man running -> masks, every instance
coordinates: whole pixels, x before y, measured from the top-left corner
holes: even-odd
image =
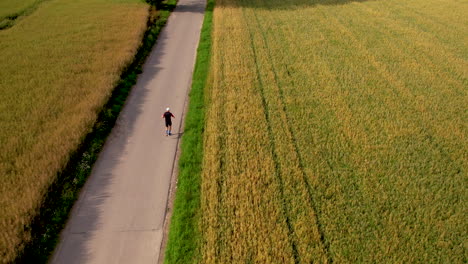
[[[175,118],[173,114],[170,111],[170,107],[166,108],[166,112],[161,117],[165,119],[166,131],[166,136],[170,136],[171,134],[172,121],[171,118]]]

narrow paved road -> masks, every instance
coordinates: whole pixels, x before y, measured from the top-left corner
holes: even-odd
[[[205,0],[179,0],[178,5],[171,15],[140,75],[114,128],[106,143],[78,200],[73,209],[69,220],[61,235],[60,241],[51,259],[51,263],[139,263],[157,263],[163,236],[165,214],[172,173],[176,163],[175,158],[180,136],[183,114],[190,85],[203,17],[205,5]],[[173,121],[173,136],[168,137],[164,136],[165,127],[161,116],[168,106],[176,117]]]

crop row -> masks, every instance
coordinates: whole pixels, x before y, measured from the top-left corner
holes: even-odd
[[[202,203],[203,263],[286,262],[306,263],[315,262],[439,262],[462,263],[465,256],[466,219],[467,115],[467,49],[460,39],[468,22],[463,13],[467,7],[456,1],[309,1],[219,0],[214,14],[213,47],[204,147],[205,152],[202,182]]]

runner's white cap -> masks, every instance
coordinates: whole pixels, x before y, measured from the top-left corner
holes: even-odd
[[[171,109],[168,107],[167,106],[166,111],[169,111]]]

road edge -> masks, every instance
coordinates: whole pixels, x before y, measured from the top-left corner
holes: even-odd
[[[211,38],[213,15],[215,0],[207,0],[206,3],[203,22],[201,28],[199,41],[189,96],[185,111],[184,132],[180,145],[177,167],[177,178],[170,194],[170,219],[165,222],[164,231],[164,245],[161,249],[159,263],[198,263],[200,259],[199,249],[201,233],[198,227],[198,222],[200,205],[201,171],[203,156],[203,132],[205,120],[205,113],[206,103],[204,95],[210,66],[211,54]]]
[[[183,133],[185,126],[186,117],[189,112],[190,106],[190,97],[192,97],[192,88],[194,84],[193,80],[196,76],[195,69],[198,63],[199,57],[199,47],[202,40],[201,36],[205,27],[205,20],[206,12],[209,8],[209,3],[213,0],[207,0],[205,7],[204,17],[203,22],[201,26],[199,40],[197,46],[197,51],[193,63],[192,78],[189,84],[188,84],[190,88],[187,92],[184,99],[184,104],[183,111],[181,116],[182,120],[179,127],[178,131],[182,131],[182,135],[177,140],[177,145],[173,166],[169,189],[168,190],[168,194],[165,211],[165,215],[163,225],[163,235],[160,247],[159,255],[157,264],[163,264],[165,260],[167,244],[169,239],[169,234],[172,214],[173,214],[174,205],[176,194],[178,180],[179,166],[179,160],[182,153],[182,147],[181,142],[184,138]]]

